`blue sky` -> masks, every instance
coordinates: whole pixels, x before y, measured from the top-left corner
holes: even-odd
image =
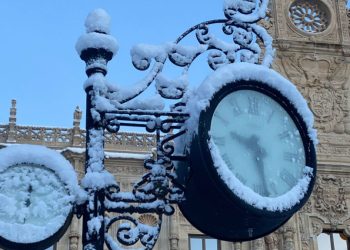
[[[200,22],[212,19],[223,18],[223,0],[178,0],[174,1],[154,0],[147,1],[143,0],[126,1],[108,0],[78,0],[72,1],[60,0],[41,1],[37,0],[25,1],[1,0],[0,5],[0,30],[1,34],[0,53],[0,71],[1,75],[0,86],[0,124],[7,124],[11,99],[17,99],[17,123],[21,125],[30,125],[71,127],[73,112],[77,104],[85,112],[85,94],[82,87],[86,78],[84,70],[84,62],[80,60],[74,48],[76,42],[79,36],[85,32],[84,23],[87,13],[96,8],[104,8],[110,15],[112,19],[111,33],[117,38],[120,48],[118,54],[109,65],[109,72],[108,77],[111,82],[123,85],[131,84],[145,74],[139,72],[131,66],[130,51],[132,46],[139,43],[158,44],[173,41],[186,29]],[[191,80],[197,81],[197,75],[202,74],[201,79],[205,77],[199,70]]]

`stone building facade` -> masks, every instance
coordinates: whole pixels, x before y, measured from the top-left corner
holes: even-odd
[[[350,99],[349,95],[350,53],[350,11],[346,9],[345,0],[270,0],[270,10],[269,17],[261,22],[274,37],[276,52],[274,69],[296,84],[308,102],[315,116],[319,142],[318,149],[318,172],[317,181],[312,196],[305,206],[282,227],[269,236],[251,242],[239,243],[220,242],[206,238],[186,221],[178,210],[173,217],[165,217],[161,235],[156,250],[196,250],[200,249],[215,250],[332,250],[331,241],[335,244],[334,249],[341,249],[338,244],[343,244],[344,249],[350,249],[349,239],[350,235],[350,213],[349,209],[350,191]],[[1,147],[14,143],[41,144],[60,151],[74,166],[80,177],[83,176],[85,131],[80,128],[81,111],[77,109],[74,113],[73,128],[49,128],[20,126],[16,124],[16,112],[15,101],[13,101],[8,125],[0,125],[0,139]],[[106,139],[106,168],[114,174],[123,190],[128,190],[143,172],[143,159],[152,153],[155,138],[151,135],[132,133],[121,133],[116,136],[108,135]],[[81,221],[74,218],[70,227],[64,236],[54,248],[58,250],[70,250],[81,249]],[[154,224],[154,218],[147,214],[140,218],[145,222]],[[196,248],[197,243],[202,246]]]

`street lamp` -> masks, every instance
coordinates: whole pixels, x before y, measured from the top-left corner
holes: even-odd
[[[160,232],[163,215],[171,215],[175,212],[174,204],[179,204],[180,210],[193,225],[208,235],[221,239],[233,241],[251,240],[266,235],[279,227],[301,208],[310,196],[316,173],[316,162],[315,145],[317,141],[311,113],[305,101],[292,83],[270,69],[274,54],[271,37],[264,28],[258,25],[258,21],[266,17],[268,0],[225,0],[224,9],[225,19],[211,20],[196,25],[188,29],[173,42],[161,46],[137,45],[131,51],[133,64],[136,69],[149,72],[144,78],[132,87],[125,89],[110,85],[105,77],[108,71],[107,64],[118,51],[117,41],[109,34],[109,16],[104,10],[98,9],[89,14],[85,24],[87,33],[81,36],[76,45],[77,52],[86,64],[87,79],[84,86],[86,93],[86,151],[85,174],[80,183],[85,192],[85,201],[75,201],[75,213],[83,218],[83,250],[103,250],[104,243],[112,250],[141,243],[144,249],[153,249]],[[123,127],[138,127],[156,135],[156,153],[154,158],[146,159],[144,165],[146,172],[134,186],[132,192],[121,192],[116,180],[104,167],[104,132],[117,133]],[[199,56],[208,53],[208,65],[214,71],[194,93],[186,92],[188,84],[187,75],[192,64]],[[167,60],[182,69],[181,76],[173,81],[164,77],[162,71]],[[159,220],[153,225],[143,224],[134,214],[155,213]],[[159,96],[151,100],[141,101],[139,96],[154,83]],[[212,34],[210,29],[211,25],[222,25],[222,32],[231,38],[232,42],[226,42]],[[197,46],[185,46],[180,43],[190,34],[196,34]],[[117,225],[116,241],[108,232],[112,225]],[[163,99],[176,101],[164,111],[162,103]],[[53,242],[52,236],[49,241],[43,241],[40,246]]]

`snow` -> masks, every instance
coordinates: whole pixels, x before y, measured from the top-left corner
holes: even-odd
[[[98,217],[94,217],[92,218],[87,222],[88,226],[88,231],[90,235],[93,235],[94,232],[98,233],[101,228],[102,224],[101,222],[103,218],[104,217],[100,216]]]
[[[104,169],[104,153],[103,149],[104,139],[103,129],[92,129],[89,131],[90,135],[90,142],[88,143],[87,150],[90,158],[87,164],[86,174],[81,181],[81,185],[86,189],[101,189],[110,186],[116,185],[115,179],[114,179],[113,175]]]
[[[113,152],[105,151],[104,156],[105,154],[105,158],[113,158],[130,159],[143,160],[148,159],[153,155],[149,154],[137,153],[117,152]],[[68,147],[58,151],[59,152],[63,152],[67,151],[75,153],[81,154],[85,153],[85,148],[72,147]]]
[[[4,171],[10,166],[15,165],[21,163],[32,163],[38,165],[42,165],[54,171],[58,176],[61,181],[66,185],[69,190],[69,194],[76,196],[79,200],[86,195],[84,193],[81,189],[78,184],[78,180],[77,175],[73,167],[68,160],[67,160],[60,154],[55,151],[43,146],[36,145],[16,144],[7,144],[7,147],[0,150],[0,172]]]
[[[135,226],[128,222],[126,222],[119,225],[118,230],[118,237],[122,238],[125,241],[131,243],[136,242],[140,239],[147,247],[147,249],[152,249],[158,237],[159,230],[159,226],[152,226],[140,223]],[[130,248],[125,248],[116,243],[113,238],[109,235],[105,233],[105,239],[107,243],[112,250],[125,250]],[[143,248],[132,248],[138,250],[143,250],[146,248],[142,247]]]
[[[265,17],[268,5],[269,0],[225,0],[224,3],[224,11],[226,15],[227,16],[232,19],[239,22],[253,23]]]
[[[133,47],[130,52],[131,54],[132,61],[134,65],[137,69],[141,69],[144,70],[148,68],[150,64],[150,61],[153,57],[156,61],[160,62],[164,62],[166,59],[173,46],[173,44],[167,43],[168,44],[160,45],[156,45],[140,44],[133,46]]]
[[[61,155],[55,151],[42,146],[30,145],[13,145],[0,150],[0,202],[2,205],[0,208],[0,235],[10,241],[24,243],[31,243],[40,241],[54,234],[62,227],[73,208],[73,203],[83,203],[86,198],[85,192],[79,187],[76,174],[70,163]]]
[[[86,31],[87,33],[94,32],[100,32],[108,34],[110,33],[110,27],[111,19],[107,12],[103,9],[96,9],[89,13],[89,14],[86,19],[85,23]]]
[[[113,36],[95,32],[91,32],[86,34],[81,35],[76,44],[75,48],[79,55],[81,55],[82,51],[83,51],[89,48],[104,49],[113,53],[114,54],[116,54],[118,50],[118,45],[116,40]]]
[[[187,105],[187,112],[191,114],[191,116],[186,123],[190,133],[193,132],[197,132],[199,116],[201,112],[207,108],[213,95],[224,86],[229,83],[233,84],[242,80],[251,80],[260,81],[276,89],[292,103],[303,119],[307,127],[308,133],[315,146],[318,144],[317,133],[313,127],[314,123],[314,118],[312,113],[309,108],[305,99],[297,89],[295,85],[275,71],[264,66],[247,63],[237,63],[235,64],[226,65],[221,67],[210,75],[204,81],[193,94],[185,96],[188,100]]]
[[[139,110],[157,110],[159,111],[164,109],[165,108],[165,104],[163,98],[158,94],[155,95],[148,98],[143,99],[137,98],[123,104],[117,105],[115,105],[122,109]]]
[[[166,78],[163,74],[158,74],[157,78],[156,79],[156,87],[158,91],[168,97],[178,97],[183,95],[187,88],[188,84],[188,78],[187,74],[185,74],[181,75],[178,79],[174,80],[170,80]]]
[[[79,55],[85,50],[89,48],[104,49],[115,54],[117,53],[118,49],[118,44],[116,40],[113,36],[109,35],[110,27],[110,18],[106,12],[102,9],[96,9],[89,14],[85,22],[86,31],[87,33],[82,35],[78,40],[75,48]]]
[[[255,32],[259,35],[264,42],[265,48],[265,54],[262,63],[263,66],[269,67],[272,65],[274,58],[275,53],[275,49],[273,47],[273,39],[268,33],[265,28],[262,27],[256,24],[252,24],[251,26]]]
[[[249,204],[257,208],[261,209],[265,209],[269,211],[283,211],[289,209],[300,202],[300,201],[305,195],[308,189],[311,179],[314,174],[312,168],[305,166],[304,170],[304,174],[303,178],[299,179],[297,184],[289,191],[281,196],[275,197],[264,197],[258,194],[248,187],[242,184],[242,182],[235,177],[227,165],[221,157],[218,149],[214,142],[211,139],[208,143],[215,167],[218,173],[221,178],[230,189],[240,198]]]

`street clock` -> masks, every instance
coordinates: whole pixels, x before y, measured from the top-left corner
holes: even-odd
[[[311,113],[296,88],[281,76],[264,67],[248,65],[253,68],[249,70],[231,67],[222,70],[222,74],[232,71],[227,77],[211,77],[197,91],[199,97],[195,98],[189,106],[199,111],[196,130],[187,144],[189,167],[178,166],[178,175],[185,187],[185,201],[180,204],[180,209],[189,222],[206,234],[219,239],[230,241],[243,241],[256,239],[272,232],[282,225],[305,204],[310,195],[314,184],[316,171],[316,158],[313,134],[313,130],[310,126],[307,115]],[[261,71],[260,75],[254,70]],[[245,75],[239,78],[238,74]],[[210,95],[204,94],[206,90]]]
[[[69,162],[61,155],[53,150],[41,146],[19,145],[14,145],[0,150],[0,222],[0,246],[5,249],[45,249],[55,243],[64,233],[71,222],[78,186],[75,172]]]

